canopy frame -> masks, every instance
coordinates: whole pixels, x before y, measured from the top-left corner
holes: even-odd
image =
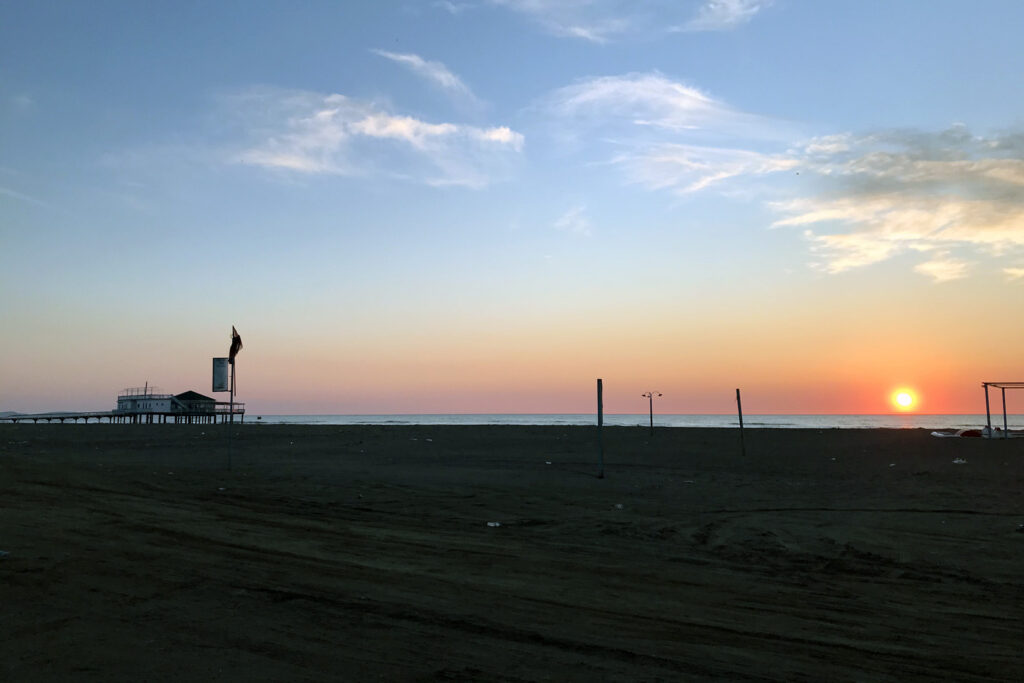
[[[1001,390],[1003,421],[1003,438],[1009,438],[1006,402],[1006,389],[1024,389],[1024,381],[988,381],[982,383],[985,393],[986,414],[987,426],[987,435],[990,439],[993,434],[990,408],[989,391],[990,387],[997,388]]]

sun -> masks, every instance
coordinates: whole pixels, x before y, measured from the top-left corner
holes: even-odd
[[[891,399],[894,406],[901,411],[908,411],[913,410],[917,401],[916,397],[912,391],[908,389],[899,389],[892,393]]]

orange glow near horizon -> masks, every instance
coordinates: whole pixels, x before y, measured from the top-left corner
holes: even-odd
[[[891,400],[894,407],[901,412],[908,412],[916,409],[917,399],[915,392],[906,388],[902,388],[892,392]]]

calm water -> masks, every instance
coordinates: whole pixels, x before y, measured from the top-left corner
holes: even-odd
[[[471,414],[375,415],[264,415],[250,414],[246,416],[245,424],[298,424],[353,425],[361,424],[392,425],[596,425],[596,414]],[[979,428],[985,425],[985,415],[744,415],[744,426],[755,428],[914,428],[941,429]],[[736,415],[654,415],[655,427],[738,427]],[[611,426],[645,426],[649,424],[649,416],[645,414],[605,414],[605,424]],[[1011,415],[1008,426],[1019,429],[1024,428],[1024,415]],[[1002,414],[992,417],[993,426],[1002,426]]]

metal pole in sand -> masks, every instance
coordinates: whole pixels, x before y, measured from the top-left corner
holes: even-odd
[[[991,436],[992,429],[991,426],[990,403],[989,400],[989,387],[987,382],[983,382],[983,386],[985,393],[986,415],[988,431],[987,436]]]
[[[1002,397],[1002,401],[1004,424],[1004,431],[1003,438],[1009,438],[1007,416],[1006,402],[1005,395],[1005,387],[1001,387]]]
[[[736,398],[738,411],[740,435],[741,453],[745,457],[744,427],[743,419],[740,389],[736,388]]]
[[[599,468],[597,478],[604,478],[604,457],[603,434],[603,384],[602,379],[597,378],[597,412]]]
[[[650,434],[652,437],[654,433],[653,424],[653,397],[656,396],[660,397],[663,395],[658,392],[649,391],[641,395],[645,397],[649,398],[649,406],[650,428]]]

